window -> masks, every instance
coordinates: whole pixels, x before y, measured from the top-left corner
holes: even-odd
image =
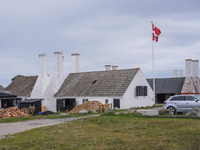
[[[108,99],[105,99],[105,104],[107,104],[108,103]]]
[[[169,101],[185,101],[185,96],[176,96],[174,97]]]
[[[94,84],[98,81],[96,80],[95,80],[91,83]]]
[[[147,86],[136,86],[136,96],[147,96]]]
[[[198,99],[192,96],[186,96],[186,100],[189,101],[194,101]]]
[[[82,103],[84,103],[88,101],[88,99],[82,99]]]

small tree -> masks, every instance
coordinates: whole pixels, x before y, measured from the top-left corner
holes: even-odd
[[[12,81],[19,77],[23,77],[25,75],[16,75],[15,77],[10,80]]]

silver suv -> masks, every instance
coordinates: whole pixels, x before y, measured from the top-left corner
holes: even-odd
[[[174,95],[176,96],[172,96],[167,99],[164,103],[163,107],[164,109],[168,109],[172,111],[175,114],[181,112],[181,113],[183,112],[187,112],[187,111],[192,109],[193,108],[200,108],[200,95]]]

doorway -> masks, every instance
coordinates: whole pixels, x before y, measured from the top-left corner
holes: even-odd
[[[60,112],[68,111],[72,110],[75,106],[76,108],[76,103],[75,99],[57,99],[57,111],[62,111]]]
[[[120,99],[114,99],[113,102],[113,108],[120,108]]]

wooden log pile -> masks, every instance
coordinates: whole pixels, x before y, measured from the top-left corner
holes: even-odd
[[[112,108],[112,103],[110,104],[100,104],[99,103],[98,110],[100,113],[104,113],[106,110],[106,108]]]
[[[25,117],[30,116],[26,113],[25,113],[16,107],[10,107],[6,109],[0,109],[0,118],[12,118],[21,117]]]
[[[103,104],[98,101],[88,101],[84,103],[79,105],[70,111],[68,112],[71,113],[77,113],[82,110],[93,111],[98,111],[99,104]]]

